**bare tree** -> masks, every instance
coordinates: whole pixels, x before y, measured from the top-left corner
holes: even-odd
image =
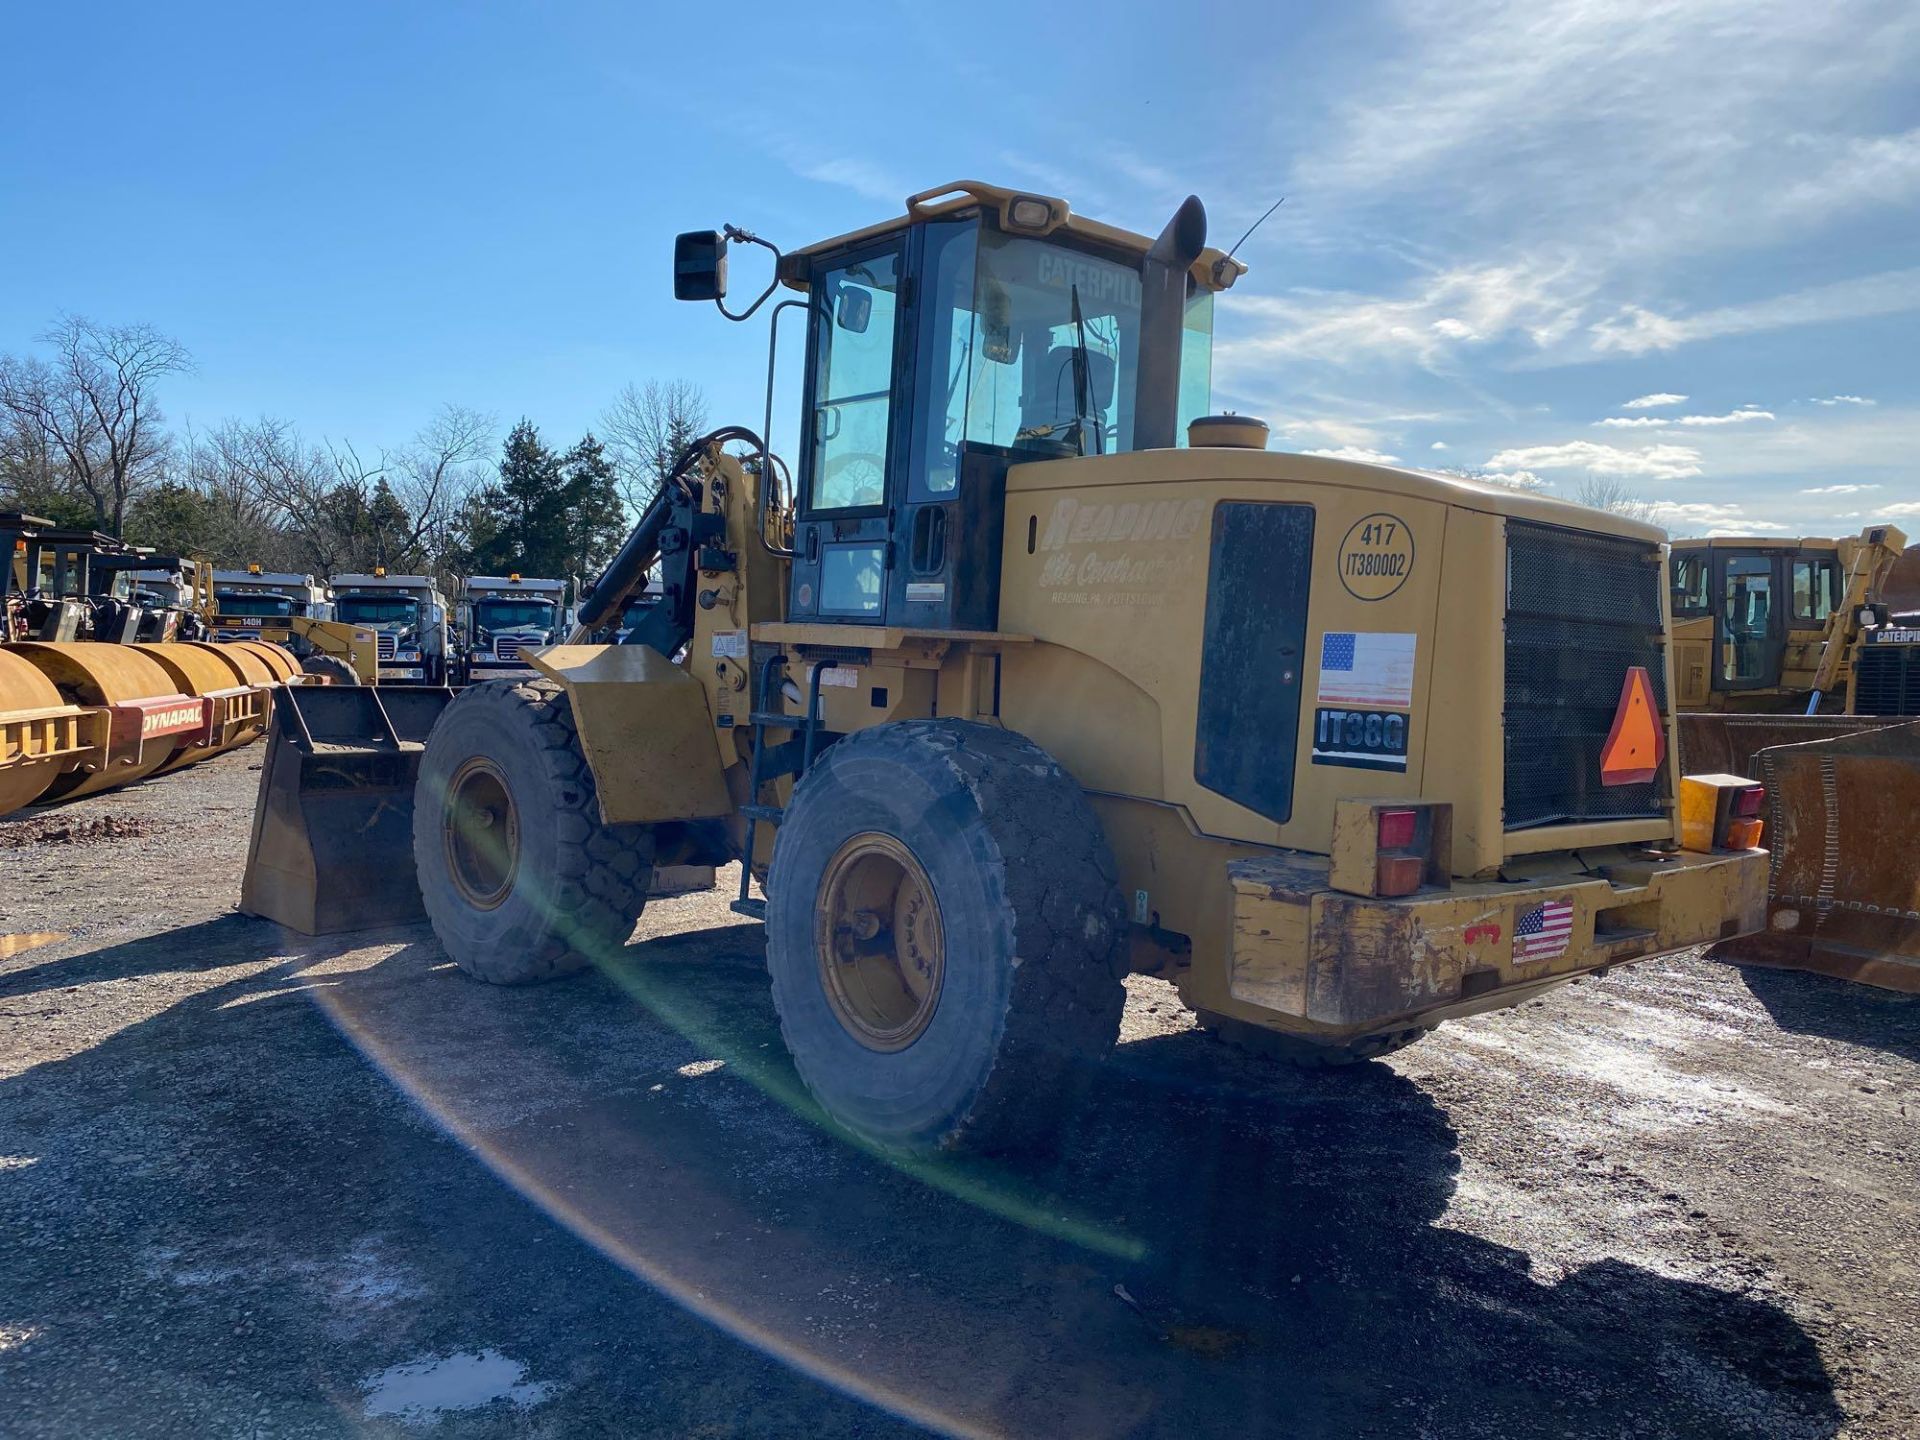
[[[392,491],[411,517],[406,546],[412,556],[439,566],[457,542],[457,527],[473,494],[490,478],[486,460],[493,447],[496,425],[493,417],[450,403],[402,450],[390,458]]]
[[[1579,504],[1635,520],[1650,521],[1655,511],[1652,502],[1630,491],[1619,478],[1588,473],[1574,497]]]
[[[707,430],[708,416],[707,403],[701,387],[683,378],[665,381],[651,380],[638,387],[629,382],[601,417],[600,429],[618,476],[623,500],[632,512],[642,511],[660,489],[678,452]]]
[[[128,501],[144,486],[157,480],[171,439],[162,428],[155,390],[163,376],[191,369],[192,361],[184,346],[149,325],[103,326],[79,316],[66,316],[39,338],[54,349],[53,361],[12,362],[0,370],[0,409],[41,435],[48,450],[60,457],[73,481],[92,504],[98,526],[117,535],[122,530]]]

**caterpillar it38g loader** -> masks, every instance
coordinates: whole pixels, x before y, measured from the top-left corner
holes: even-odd
[[[758,436],[727,428],[690,445],[614,563],[582,601],[576,639],[619,615],[657,566],[661,594],[620,645],[569,643],[533,652],[540,679],[477,685],[453,698],[424,742],[413,811],[414,863],[433,927],[471,975],[516,984],[556,976],[614,957],[630,937],[655,866],[745,860],[737,909],[765,919],[772,991],[793,1060],[825,1111],[866,1140],[899,1150],[1025,1142],[1042,1136],[1051,1088],[1115,1041],[1129,972],[1169,979],[1205,1024],[1231,1038],[1326,1061],[1386,1053],[1448,1018],[1508,1005],[1606,967],[1754,929],[1761,922],[1767,860],[1757,845],[1759,792],[1729,775],[1682,781],[1670,735],[1663,537],[1655,528],[1528,495],[1397,469],[1265,452],[1265,427],[1238,417],[1205,417],[1214,301],[1245,268],[1205,244],[1205,214],[1190,198],[1156,240],[1075,216],[1065,201],[965,181],[908,202],[907,214],[780,256],[773,281],[744,312],[725,311],[726,244],[774,247],[744,231],[682,235],[676,247],[676,294],[717,301],[731,319],[790,289],[774,309],[808,331],[796,494]]]

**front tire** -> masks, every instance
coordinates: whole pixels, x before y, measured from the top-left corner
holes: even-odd
[[[846,1129],[883,1148],[905,1151],[1024,1148],[1050,1140],[1075,1066],[1102,1057],[1115,1041],[1125,998],[1126,925],[1111,852],[1083,792],[1057,762],[1021,735],[973,722],[934,720],[881,725],[833,744],[798,785],[780,828],[768,882],[768,963],[782,1032],[799,1074],[826,1113]]]
[[[455,963],[474,977],[496,984],[522,984],[563,976],[619,954],[644,907],[652,875],[653,835],[648,827],[601,823],[594,779],[581,747],[568,698],[557,683],[541,679],[528,682],[495,681],[468,688],[454,698],[434,726],[422,758],[415,796],[413,850],[425,907],[439,940]]]
[[[303,672],[308,675],[324,678],[332,684],[347,686],[361,684],[360,678],[348,662],[339,657],[315,652],[305,656],[301,663]]]

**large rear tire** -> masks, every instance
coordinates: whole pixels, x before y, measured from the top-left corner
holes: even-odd
[[[434,726],[423,756],[415,796],[413,852],[427,915],[449,956],[466,972],[492,984],[523,984],[562,976],[619,954],[644,907],[652,875],[653,837],[648,827],[601,823],[593,774],[583,755],[567,696],[555,682],[541,679],[525,682],[495,681],[468,688],[453,699]]]
[[[1116,1038],[1125,998],[1126,926],[1112,855],[1085,795],[1057,762],[1023,736],[972,722],[933,720],[882,725],[833,744],[799,784],[779,830],[768,883],[768,961],[782,1032],[800,1075],[824,1110],[843,1127],[883,1148],[905,1151],[1025,1148],[1051,1141],[1075,1067],[1104,1055]]]

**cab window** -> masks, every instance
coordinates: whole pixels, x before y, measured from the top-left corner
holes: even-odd
[[[895,357],[898,283],[897,255],[886,253],[853,261],[820,275],[814,289],[816,308],[811,464],[811,509],[815,511],[870,509],[884,505]]]
[[[1706,614],[1709,608],[1709,578],[1706,553],[1698,551],[1674,553],[1671,560],[1672,574],[1671,610],[1675,616]]]
[[[1792,567],[1792,592],[1793,616],[1796,620],[1823,623],[1833,612],[1838,590],[1838,567],[1836,557],[1796,557]]]

